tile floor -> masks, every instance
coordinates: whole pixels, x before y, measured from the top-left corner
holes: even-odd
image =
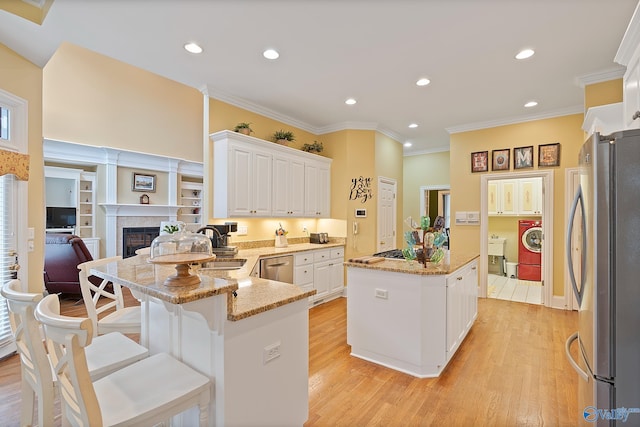
[[[535,304],[541,304],[542,300],[542,287],[541,282],[522,280],[489,274],[487,284],[487,294],[489,298],[493,298]]]

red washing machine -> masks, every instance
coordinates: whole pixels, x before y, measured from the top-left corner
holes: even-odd
[[[519,231],[518,268],[518,279],[534,281],[541,281],[541,263],[542,241],[542,225],[541,221],[527,220],[519,220]]]

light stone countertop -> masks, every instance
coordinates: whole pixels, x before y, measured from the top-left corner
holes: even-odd
[[[283,248],[268,247],[241,249],[235,257],[247,260],[243,267],[235,270],[217,270],[195,267],[193,271],[201,277],[201,284],[183,287],[171,287],[164,285],[164,280],[175,273],[174,265],[162,265],[148,263],[148,255],[139,255],[98,267],[93,270],[94,274],[127,287],[133,291],[148,295],[173,304],[182,304],[217,295],[228,294],[227,301],[228,310],[227,319],[234,322],[314,295],[316,290],[304,292],[296,285],[249,276],[260,258],[289,254],[304,251],[344,247],[344,243],[313,244],[309,243],[293,244]]]
[[[438,266],[428,262],[426,269],[422,264],[415,261],[411,262],[401,259],[385,259],[384,261],[371,264],[358,263],[354,262],[344,262],[345,267],[351,267],[394,272],[418,275],[445,275],[450,274],[474,259],[479,257],[479,253],[472,253],[457,251],[451,252],[445,249],[445,257]]]

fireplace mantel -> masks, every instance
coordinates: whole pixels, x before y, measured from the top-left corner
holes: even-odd
[[[172,205],[137,204],[107,204],[103,203],[99,204],[104,210],[107,216],[125,216],[129,217],[136,216],[164,216],[175,217],[180,209],[188,206]]]

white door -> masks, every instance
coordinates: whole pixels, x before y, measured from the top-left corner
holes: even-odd
[[[396,190],[397,184],[395,180],[379,177],[378,182],[378,245],[377,252],[380,252],[396,248]]]

